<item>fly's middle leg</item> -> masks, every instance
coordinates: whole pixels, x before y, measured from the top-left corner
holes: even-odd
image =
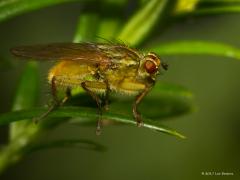
[[[102,120],[102,103],[100,98],[96,93],[91,90],[94,88],[100,88],[98,89],[105,87],[106,89],[106,85],[101,83],[95,82],[91,82],[85,81],[87,82],[82,82],[81,85],[84,90],[89,94],[90,94],[92,98],[96,101],[98,108],[99,118],[97,122],[96,133],[96,135],[100,135],[101,134]]]
[[[109,110],[109,97],[110,89],[108,81],[107,80],[105,81],[106,87],[106,92],[104,96],[104,110],[107,111]]]

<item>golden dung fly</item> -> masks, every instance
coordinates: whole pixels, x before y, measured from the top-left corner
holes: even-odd
[[[133,114],[138,126],[142,126],[142,121],[141,116],[137,109],[138,105],[155,84],[156,78],[160,71],[160,68],[167,69],[167,65],[161,62],[160,58],[156,54],[152,52],[145,54],[122,44],[102,43],[54,43],[52,44],[40,45],[22,46],[11,49],[12,54],[23,59],[42,60],[54,60],[59,62],[55,66],[50,69],[48,76],[49,83],[51,84],[51,91],[55,102],[53,107],[46,113],[43,116],[47,115],[55,107],[65,102],[71,95],[71,90],[77,87],[82,87],[85,91],[91,95],[98,105],[100,116],[97,125],[97,133],[100,133],[101,125],[101,111],[102,113],[101,100],[98,94],[103,94],[105,107],[106,109],[108,105],[108,97],[110,92],[114,91],[117,93],[132,95],[136,96],[135,100],[133,103]],[[59,101],[56,94],[59,87],[65,90],[66,94],[64,99]]]

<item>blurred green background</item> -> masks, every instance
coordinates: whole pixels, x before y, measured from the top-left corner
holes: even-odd
[[[190,89],[195,96],[196,112],[184,116],[163,120],[165,124],[178,130],[188,137],[184,140],[180,140],[174,137],[141,128],[126,126],[105,126],[101,136],[95,136],[95,127],[81,127],[65,124],[52,131],[47,138],[64,137],[78,137],[91,139],[107,146],[107,152],[99,152],[77,149],[50,149],[31,154],[5,172],[1,178],[10,180],[23,179],[34,180],[67,179],[82,179],[87,180],[96,179],[100,180],[111,179],[119,180],[126,179],[136,179],[140,180],[151,179],[162,179],[166,180],[175,179],[219,179],[219,176],[203,176],[201,172],[227,172],[235,175],[220,177],[226,179],[240,180],[240,148],[239,141],[240,113],[239,109],[240,105],[240,64],[238,60],[220,57],[204,56],[177,56],[161,57],[169,63],[170,69],[161,76],[161,80],[182,85]],[[74,3],[50,7],[13,18],[0,24],[0,55],[2,59],[10,57],[9,49],[14,46],[22,44],[31,44],[52,42],[71,41],[74,34],[81,4]],[[240,47],[240,15],[219,15],[210,17],[192,18],[172,25],[159,36],[158,40],[164,42],[175,40],[197,39],[224,42]],[[8,112],[11,106],[18,80],[24,66],[23,61],[12,60],[12,64],[0,70],[0,112]],[[39,93],[41,100],[39,104],[46,102],[48,87],[46,80],[46,73],[51,64],[41,63],[41,77],[42,87]],[[0,127],[1,142],[6,142],[6,127]]]

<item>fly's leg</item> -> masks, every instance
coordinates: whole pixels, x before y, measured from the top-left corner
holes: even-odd
[[[38,117],[33,119],[34,122],[37,123],[42,119],[43,119],[58,106],[57,92],[56,85],[56,77],[54,76],[51,81],[51,92],[53,99],[54,102],[51,105],[48,110]]]
[[[110,89],[108,81],[105,81],[106,87],[106,92],[104,96],[104,110],[107,111],[109,110],[109,97]]]
[[[143,125],[143,121],[142,120],[141,115],[138,111],[138,106],[142,100],[148,93],[151,89],[152,86],[147,86],[142,92],[137,95],[133,104],[133,115],[137,123],[137,126],[140,127]]]
[[[61,102],[60,103],[57,101],[59,104],[59,106],[62,106],[71,96],[71,90],[68,86],[65,93],[65,96]]]
[[[54,102],[51,105],[47,111],[38,117],[33,119],[35,123],[37,123],[42,119],[43,119],[49,115],[53,110],[62,105],[71,97],[71,89],[69,88],[66,89],[66,94],[62,101],[59,101],[57,97],[56,79],[56,77],[53,77],[51,81],[51,92],[53,99]]]
[[[99,96],[90,90],[90,86],[87,85],[87,82],[82,82],[81,85],[84,90],[91,95],[92,98],[96,101],[98,108],[99,118],[97,122],[96,133],[96,135],[100,135],[101,134],[102,120],[101,122],[102,118],[102,114],[101,99],[98,97]]]

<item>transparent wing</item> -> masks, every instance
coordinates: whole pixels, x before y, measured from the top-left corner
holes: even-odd
[[[98,64],[107,63],[110,61],[106,54],[100,51],[97,45],[92,43],[52,43],[54,44],[38,45],[22,46],[16,47],[11,49],[11,53],[15,56],[20,58],[30,60],[28,59],[37,60],[56,60],[77,61],[88,64]]]

